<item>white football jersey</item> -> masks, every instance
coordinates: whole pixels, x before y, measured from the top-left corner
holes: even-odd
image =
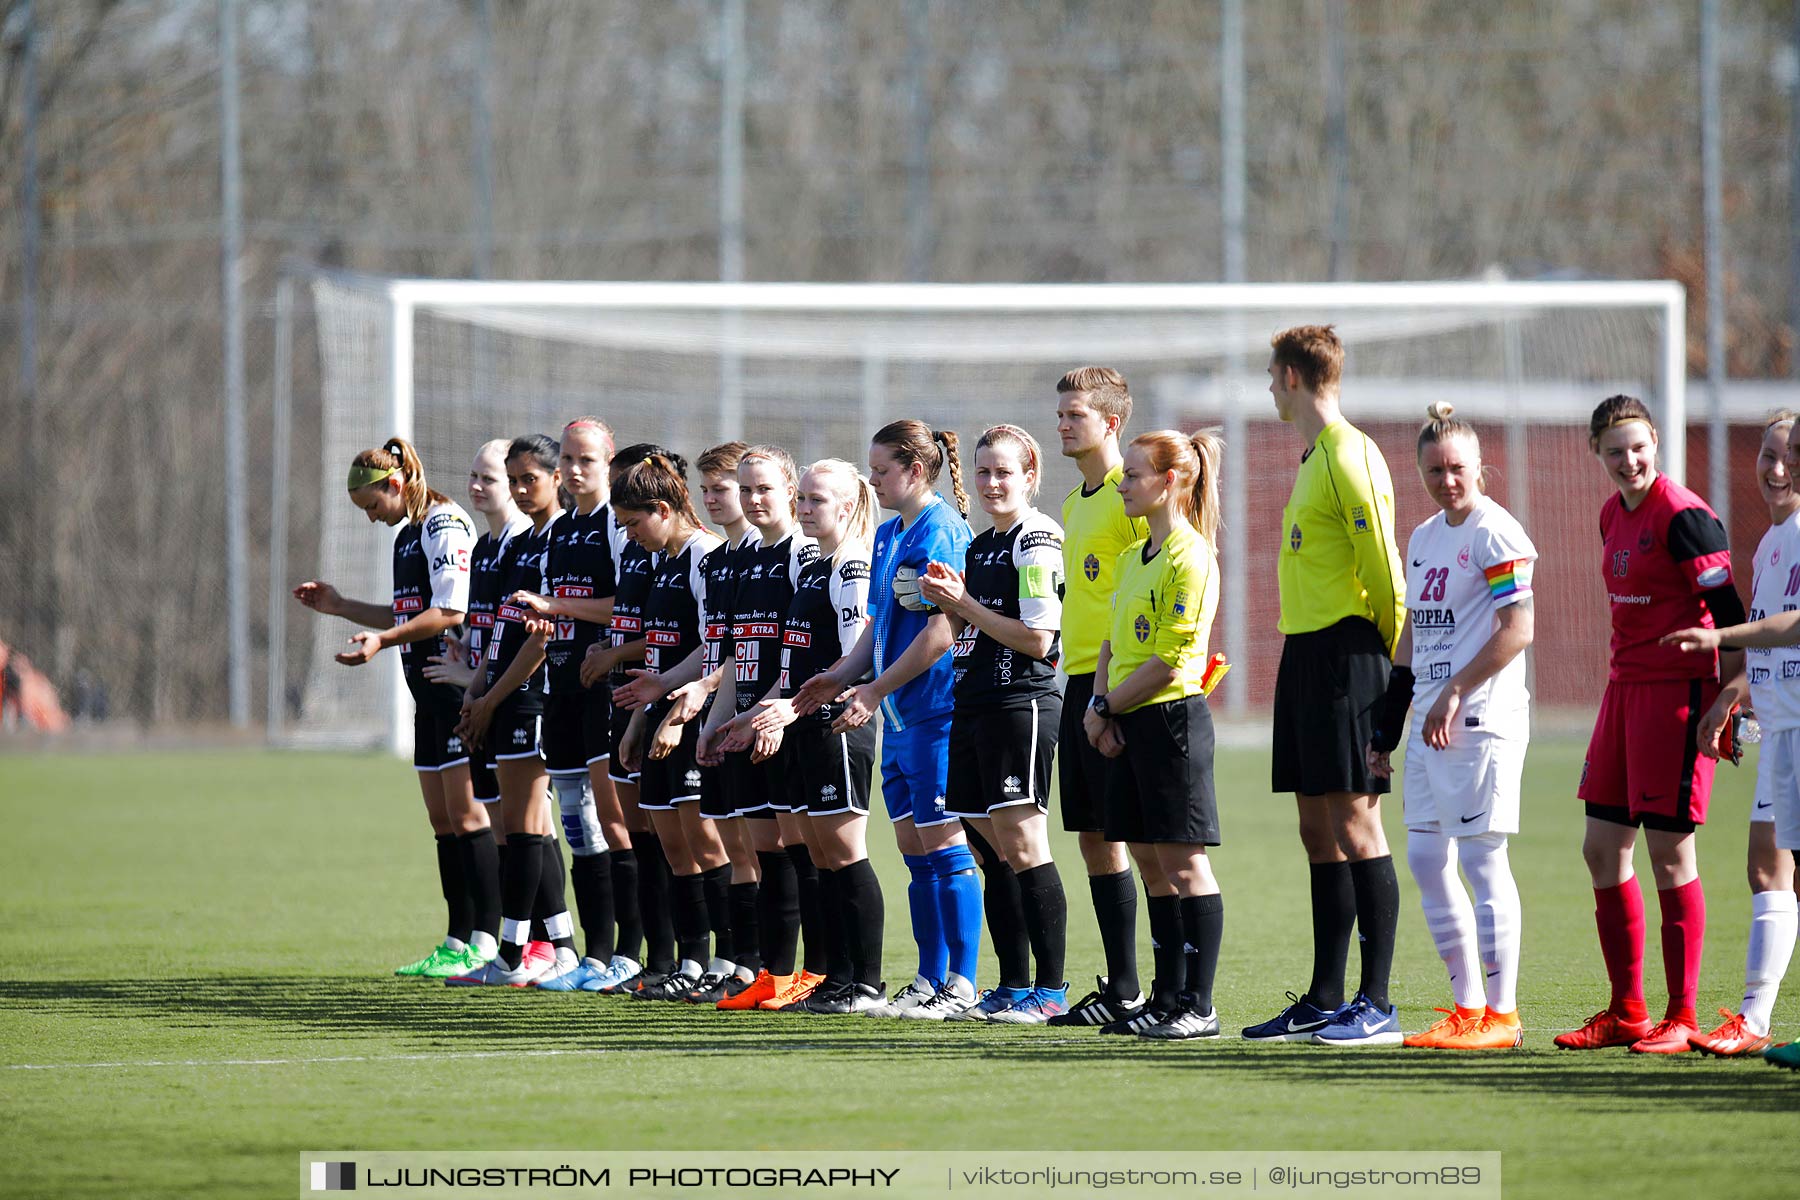
[[[1407,602],[1412,633],[1412,670],[1415,677],[1413,729],[1416,737],[1445,683],[1475,657],[1497,629],[1500,608],[1531,598],[1536,549],[1514,516],[1484,495],[1461,525],[1451,527],[1442,511],[1417,527],[1409,540],[1407,558]],[[1523,653],[1463,699],[1452,731],[1479,730],[1503,736],[1525,738],[1529,732],[1529,702]]]
[[[1753,584],[1749,619],[1753,621],[1800,607],[1800,517],[1791,516],[1782,523],[1771,527],[1761,539],[1753,561]],[[1760,724],[1768,730],[1800,729],[1800,646],[1775,649],[1747,649],[1746,664],[1753,708]]]

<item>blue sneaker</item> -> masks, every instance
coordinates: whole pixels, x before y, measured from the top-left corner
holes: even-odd
[[[1312,1040],[1315,1044],[1334,1046],[1397,1045],[1404,1041],[1395,1007],[1382,1011],[1360,993],[1354,999],[1331,1017],[1330,1021],[1313,1035]]]
[[[642,968],[638,962],[626,956],[615,954],[612,958],[610,964],[592,979],[581,984],[583,990],[607,994],[616,994],[642,973]]]
[[[1334,1017],[1334,1011],[1323,1009],[1289,991],[1286,995],[1291,1004],[1274,1018],[1259,1024],[1244,1028],[1241,1035],[1244,1040],[1265,1041],[1311,1041],[1314,1034],[1327,1025]]]
[[[1067,982],[1060,988],[1034,987],[1026,998],[1003,1012],[997,1013],[989,1019],[997,1023],[1020,1024],[1046,1024],[1051,1018],[1067,1012]]]
[[[999,987],[985,992],[979,1002],[970,1008],[947,1018],[947,1020],[980,1022],[989,1021],[1027,999],[1031,992],[1030,988]]]
[[[593,990],[583,986],[589,981],[599,977],[606,968],[594,958],[583,958],[573,969],[544,979],[537,983],[538,990],[558,992],[572,992],[580,990]]]

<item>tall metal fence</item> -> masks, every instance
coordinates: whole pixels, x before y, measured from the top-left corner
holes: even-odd
[[[283,260],[392,274],[526,278],[1024,281],[1382,280],[1480,276],[1674,278],[1690,289],[1691,371],[1749,381],[1785,377],[1795,368],[1796,6],[1784,3],[1569,0],[1474,6],[1443,0],[1146,3],[752,0],[577,1],[0,0],[0,429],[0,640],[21,647],[64,688],[144,725],[226,721],[232,714],[231,612],[247,600],[242,635],[260,645],[267,556],[274,291]],[[227,439],[226,293],[220,259],[231,234],[225,129],[237,128],[239,250],[230,269],[242,292],[243,444]],[[293,346],[295,415],[317,412],[316,350],[303,312]],[[260,654],[240,658],[238,714],[257,719],[269,690]],[[1715,212],[1717,341],[1708,354],[1706,216]],[[1716,110],[1718,189],[1705,203],[1702,115]],[[242,567],[234,589],[227,486],[241,480]],[[1713,17],[1715,75],[1702,73],[1702,17]],[[236,28],[236,88],[221,52]]]

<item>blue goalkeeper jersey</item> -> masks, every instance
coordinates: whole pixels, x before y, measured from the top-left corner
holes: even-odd
[[[941,562],[960,573],[973,535],[966,521],[937,494],[906,528],[898,516],[880,525],[874,543],[869,604],[874,636],[874,671],[877,676],[904,653],[936,610],[934,606],[922,611],[907,610],[894,598],[893,581],[897,570],[905,566],[924,576],[929,562]],[[954,664],[950,648],[926,671],[887,696],[881,705],[888,729],[899,732],[914,724],[951,712],[953,706]]]

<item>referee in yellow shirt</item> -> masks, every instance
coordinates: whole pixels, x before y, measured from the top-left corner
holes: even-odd
[[[1220,588],[1214,541],[1219,523],[1219,441],[1209,433],[1157,431],[1135,437],[1126,453],[1118,490],[1128,513],[1146,520],[1150,532],[1118,557],[1111,629],[1099,652],[1094,695],[1083,720],[1088,742],[1117,763],[1109,780],[1105,817],[1106,837],[1129,845],[1146,882],[1156,973],[1152,998],[1142,1011],[1101,1027],[1100,1032],[1167,1040],[1217,1037],[1221,1027],[1211,996],[1223,926],[1223,900],[1206,851],[1221,841],[1213,774],[1214,731],[1204,692],[1208,639]]]
[[[1058,757],[1059,805],[1065,830],[1077,834],[1104,952],[1106,971],[1094,990],[1047,1023],[1056,1026],[1104,1026],[1141,1012],[1144,1004],[1137,968],[1137,894],[1126,846],[1105,837],[1105,798],[1116,761],[1100,754],[1082,732],[1082,721],[1094,694],[1105,691],[1104,679],[1095,680],[1099,651],[1108,634],[1112,614],[1116,563],[1126,548],[1149,534],[1145,520],[1128,516],[1117,487],[1122,473],[1121,433],[1132,412],[1132,401],[1124,376],[1110,367],[1086,366],[1069,371],[1057,383],[1057,425],[1061,450],[1080,469],[1081,481],[1063,501],[1065,592],[1062,608],[1062,670],[1068,679],[1061,712]]]
[[[1399,905],[1397,877],[1380,822],[1379,797],[1390,785],[1369,772],[1365,756],[1391,672],[1391,657],[1406,617],[1404,576],[1394,533],[1394,496],[1389,470],[1376,444],[1344,419],[1338,405],[1344,346],[1331,326],[1298,326],[1274,335],[1268,370],[1276,413],[1299,432],[1306,447],[1284,516],[1279,562],[1280,630],[1286,635],[1277,679],[1273,729],[1273,791],[1296,793],[1302,842],[1310,863],[1314,957],[1312,983],[1280,1015],[1242,1031],[1245,1039],[1302,1041],[1341,1046],[1400,1044],[1403,1034],[1387,993]],[[1361,979],[1357,994],[1346,1002],[1344,980],[1351,934],[1361,930]]]

